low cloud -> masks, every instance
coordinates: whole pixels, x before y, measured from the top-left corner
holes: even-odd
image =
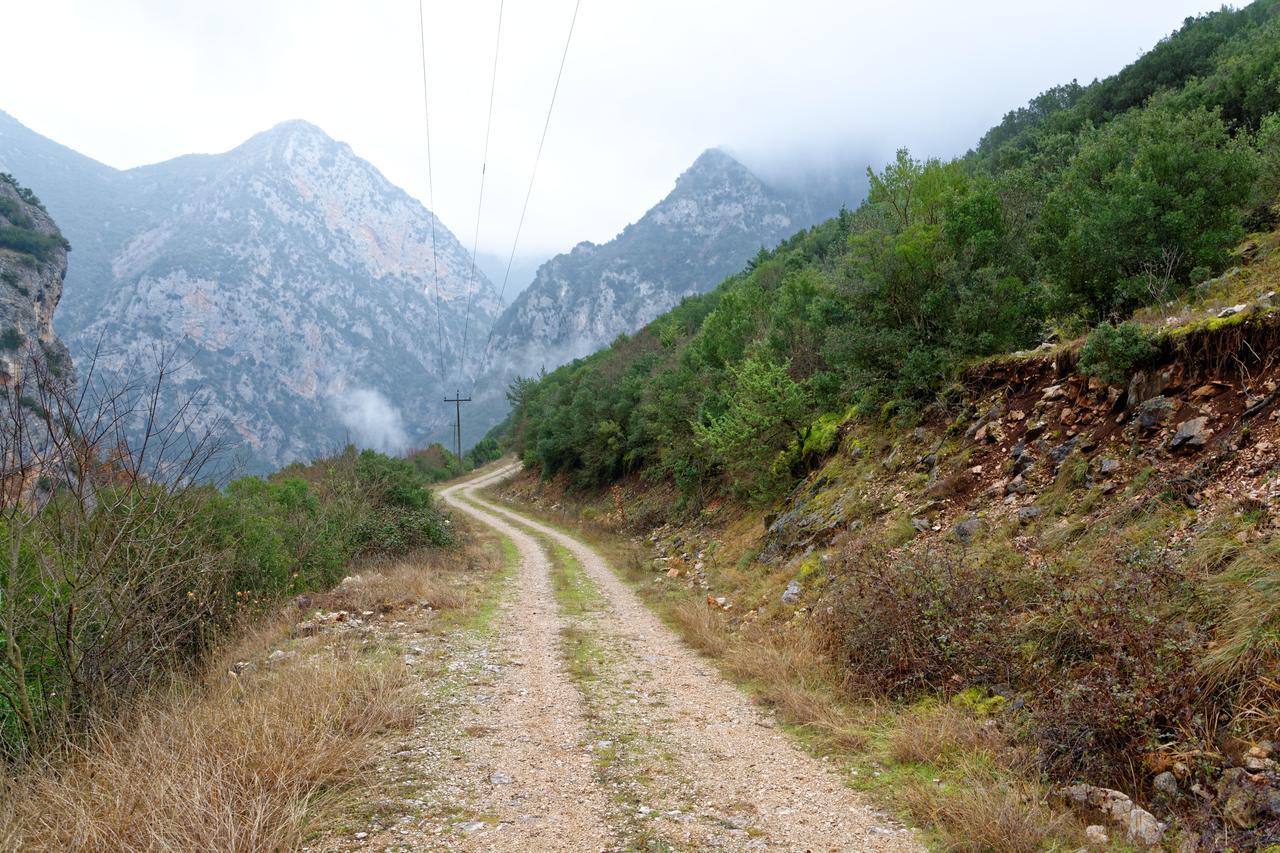
[[[371,389],[354,389],[334,398],[333,403],[340,421],[350,433],[352,441],[361,447],[374,449],[387,453],[399,453],[408,449],[409,440],[400,411],[379,392]]]

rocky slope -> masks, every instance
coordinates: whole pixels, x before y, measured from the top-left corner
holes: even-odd
[[[65,375],[70,365],[67,349],[53,330],[53,315],[62,297],[68,250],[67,243],[58,228],[35,196],[7,175],[0,174],[0,385],[7,387],[22,381],[33,366],[41,364],[53,375]]]
[[[99,374],[118,383],[152,366],[158,353],[175,349],[178,367],[164,402],[170,409],[195,396],[203,403],[197,427],[224,429],[247,467],[261,471],[331,450],[349,437],[393,451],[422,442],[447,429],[441,397],[461,348],[461,318],[472,290],[471,335],[484,337],[501,309],[492,287],[480,272],[472,282],[470,256],[443,224],[435,221],[440,309],[438,318],[432,248],[433,215],[342,144],[305,122],[286,122],[221,155],[192,155],[127,171],[114,170],[41,137],[0,112],[0,168],[17,172],[44,197],[78,249],[68,274],[66,301],[57,321],[78,363],[97,355]]]

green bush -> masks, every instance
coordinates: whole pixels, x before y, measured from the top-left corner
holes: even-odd
[[[10,226],[0,226],[0,248],[5,248],[30,255],[41,261],[48,261],[58,249],[69,250],[69,243],[60,235],[46,235],[32,230]]]
[[[1090,332],[1081,351],[1078,367],[1082,373],[1114,386],[1124,386],[1135,372],[1149,365],[1159,352],[1159,347],[1154,336],[1146,327],[1134,322],[1126,322],[1116,326],[1103,322]]]
[[[9,351],[15,351],[20,349],[25,340],[24,337],[16,327],[10,327],[0,334],[0,350]]]
[[[283,596],[327,587],[339,580],[354,556],[374,554],[403,554],[417,548],[448,545],[454,540],[445,516],[437,509],[424,479],[407,461],[349,448],[341,455],[305,466],[295,465],[271,478],[243,477],[219,491],[208,485],[161,486],[137,475],[128,456],[103,465],[91,497],[73,481],[46,483],[51,498],[37,510],[25,504],[0,505],[0,574],[5,593],[24,606],[0,608],[0,756],[16,762],[58,745],[95,715],[178,666],[190,665],[245,611],[274,606]]]

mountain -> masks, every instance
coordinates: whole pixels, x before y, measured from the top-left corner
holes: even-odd
[[[612,240],[602,245],[585,242],[543,264],[532,283],[503,314],[495,326],[491,351],[500,354],[495,360],[526,371],[550,368],[606,346],[621,333],[631,333],[691,295],[711,290],[763,247],[771,248],[782,239],[822,218],[805,199],[772,188],[723,150],[711,149],[703,153],[677,180],[675,190]]]
[[[43,197],[74,247],[58,326],[78,363],[97,357],[96,371],[109,381],[122,382],[167,350],[176,350],[176,369],[164,402],[169,408],[199,396],[203,427],[225,427],[248,468],[260,471],[332,450],[351,437],[365,444],[396,451],[444,432],[448,414],[438,400],[462,349],[463,317],[470,301],[470,337],[483,340],[501,309],[496,293],[453,234],[428,211],[351,150],[308,123],[291,120],[223,154],[189,156],[120,172],[46,139],[0,112],[0,170],[11,171]],[[432,246],[434,226],[439,294],[438,317]]]
[[[723,149],[708,149],[678,178],[672,192],[607,244],[580,243],[569,252],[555,256],[540,267],[531,285],[517,296],[496,322],[489,345],[480,344],[484,371],[476,386],[473,440],[506,415],[505,389],[515,376],[532,376],[606,347],[621,334],[633,333],[689,296],[710,291],[726,277],[739,271],[762,248],[771,248],[799,230],[835,214],[844,202],[856,203],[863,195],[860,182],[837,182],[827,175],[784,188],[781,181],[766,182]]]

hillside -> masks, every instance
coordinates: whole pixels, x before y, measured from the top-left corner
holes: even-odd
[[[712,149],[703,152],[677,180],[671,192],[613,239],[600,245],[584,242],[540,265],[531,285],[519,294],[494,324],[492,340],[482,348],[483,373],[475,389],[482,398],[472,412],[483,431],[505,417],[509,407],[502,393],[516,377],[531,376],[604,348],[622,334],[630,334],[690,296],[710,290],[741,267],[750,257],[861,197],[861,187],[842,184],[828,174],[794,187],[771,186],[724,150]]]
[[[472,285],[470,256],[443,224],[433,222],[438,252],[440,318],[437,311],[432,252],[433,215],[350,150],[305,121],[284,123],[223,154],[187,156],[121,173],[45,139],[0,113],[0,168],[13,170],[43,197],[75,247],[57,323],[78,365],[96,357],[98,375],[110,384],[123,382],[162,352],[173,351],[180,366],[167,387],[163,403],[171,411],[185,399],[200,398],[200,428],[220,423],[251,470],[269,470],[288,462],[315,458],[342,446],[349,433],[370,446],[399,451],[445,432],[445,414],[437,399],[455,377],[442,378],[461,350],[461,321]],[[477,273],[471,332],[483,336],[500,311],[496,291]]]
[[[1168,844],[1253,850],[1280,833],[1280,782],[1270,755],[1280,731],[1275,560],[1275,410],[1280,171],[1280,4],[1269,1],[1194,18],[1115,77],[1057,88],[1012,113],[962,159],[918,161],[905,151],[873,176],[866,204],[788,239],[707,295],[692,298],[611,347],[516,388],[511,444],[534,473],[508,497],[546,507],[573,505],[606,528],[651,536],[663,572],[642,581],[689,633],[803,725],[819,725],[816,711],[784,690],[815,690],[828,705],[875,697],[898,710],[875,721],[845,757],[870,764],[893,800],[958,848],[1016,827],[1027,849],[1074,841],[1068,812],[1124,840],[1145,843],[1161,833]],[[818,662],[783,675],[747,665],[801,643],[822,649]],[[1053,802],[1045,811],[1014,804]]]

